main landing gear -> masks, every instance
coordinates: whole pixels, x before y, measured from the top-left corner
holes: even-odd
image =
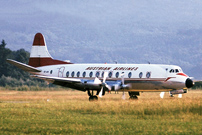
[[[94,95],[94,91],[92,90],[87,90],[88,95],[89,97],[89,101],[97,101],[98,99],[97,95],[98,95],[100,91],[97,91],[96,95]],[[129,99],[132,100],[136,100],[139,98],[137,96],[141,95],[138,93],[140,92],[128,92],[130,97]],[[106,94],[105,93],[105,91],[103,91],[102,95]]]
[[[132,100],[137,100],[139,98],[137,96],[141,95],[138,93],[140,92],[128,92],[130,97],[129,99]]]
[[[90,91],[89,89],[87,92],[89,97],[89,101],[97,101],[99,99],[97,98],[99,97],[95,96],[99,94],[99,92],[98,90],[96,95],[93,94],[93,90]]]

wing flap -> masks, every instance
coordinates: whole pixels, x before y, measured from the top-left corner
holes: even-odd
[[[10,59],[7,59],[6,61],[11,64],[23,70],[31,73],[36,72],[40,72],[42,71],[36,68],[23,63]]]

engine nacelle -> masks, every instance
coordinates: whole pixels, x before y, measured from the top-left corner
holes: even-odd
[[[174,90],[170,91],[170,94],[173,95],[178,94],[182,94],[187,93],[187,90],[186,90],[180,89],[182,90]]]
[[[82,86],[83,87],[85,87],[85,89],[98,90],[102,89],[101,88],[101,84],[97,83],[96,83],[92,80],[88,80],[90,81],[83,81]]]
[[[110,90],[115,91],[122,89],[120,88],[122,87],[118,84],[116,84],[111,87],[112,89]]]
[[[123,89],[130,89],[130,85],[124,85],[116,84],[112,86],[111,89],[113,91],[117,91]]]

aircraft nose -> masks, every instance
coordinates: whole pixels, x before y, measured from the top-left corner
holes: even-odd
[[[193,87],[194,85],[193,79],[192,81],[190,78],[187,78],[185,82],[186,87],[189,88]]]

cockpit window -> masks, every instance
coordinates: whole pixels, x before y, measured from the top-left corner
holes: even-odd
[[[180,69],[172,69],[168,72],[173,73],[178,73],[183,71]]]
[[[172,69],[168,72],[173,73],[174,73],[174,69]]]
[[[175,69],[175,72],[178,73],[180,71],[177,69]]]

